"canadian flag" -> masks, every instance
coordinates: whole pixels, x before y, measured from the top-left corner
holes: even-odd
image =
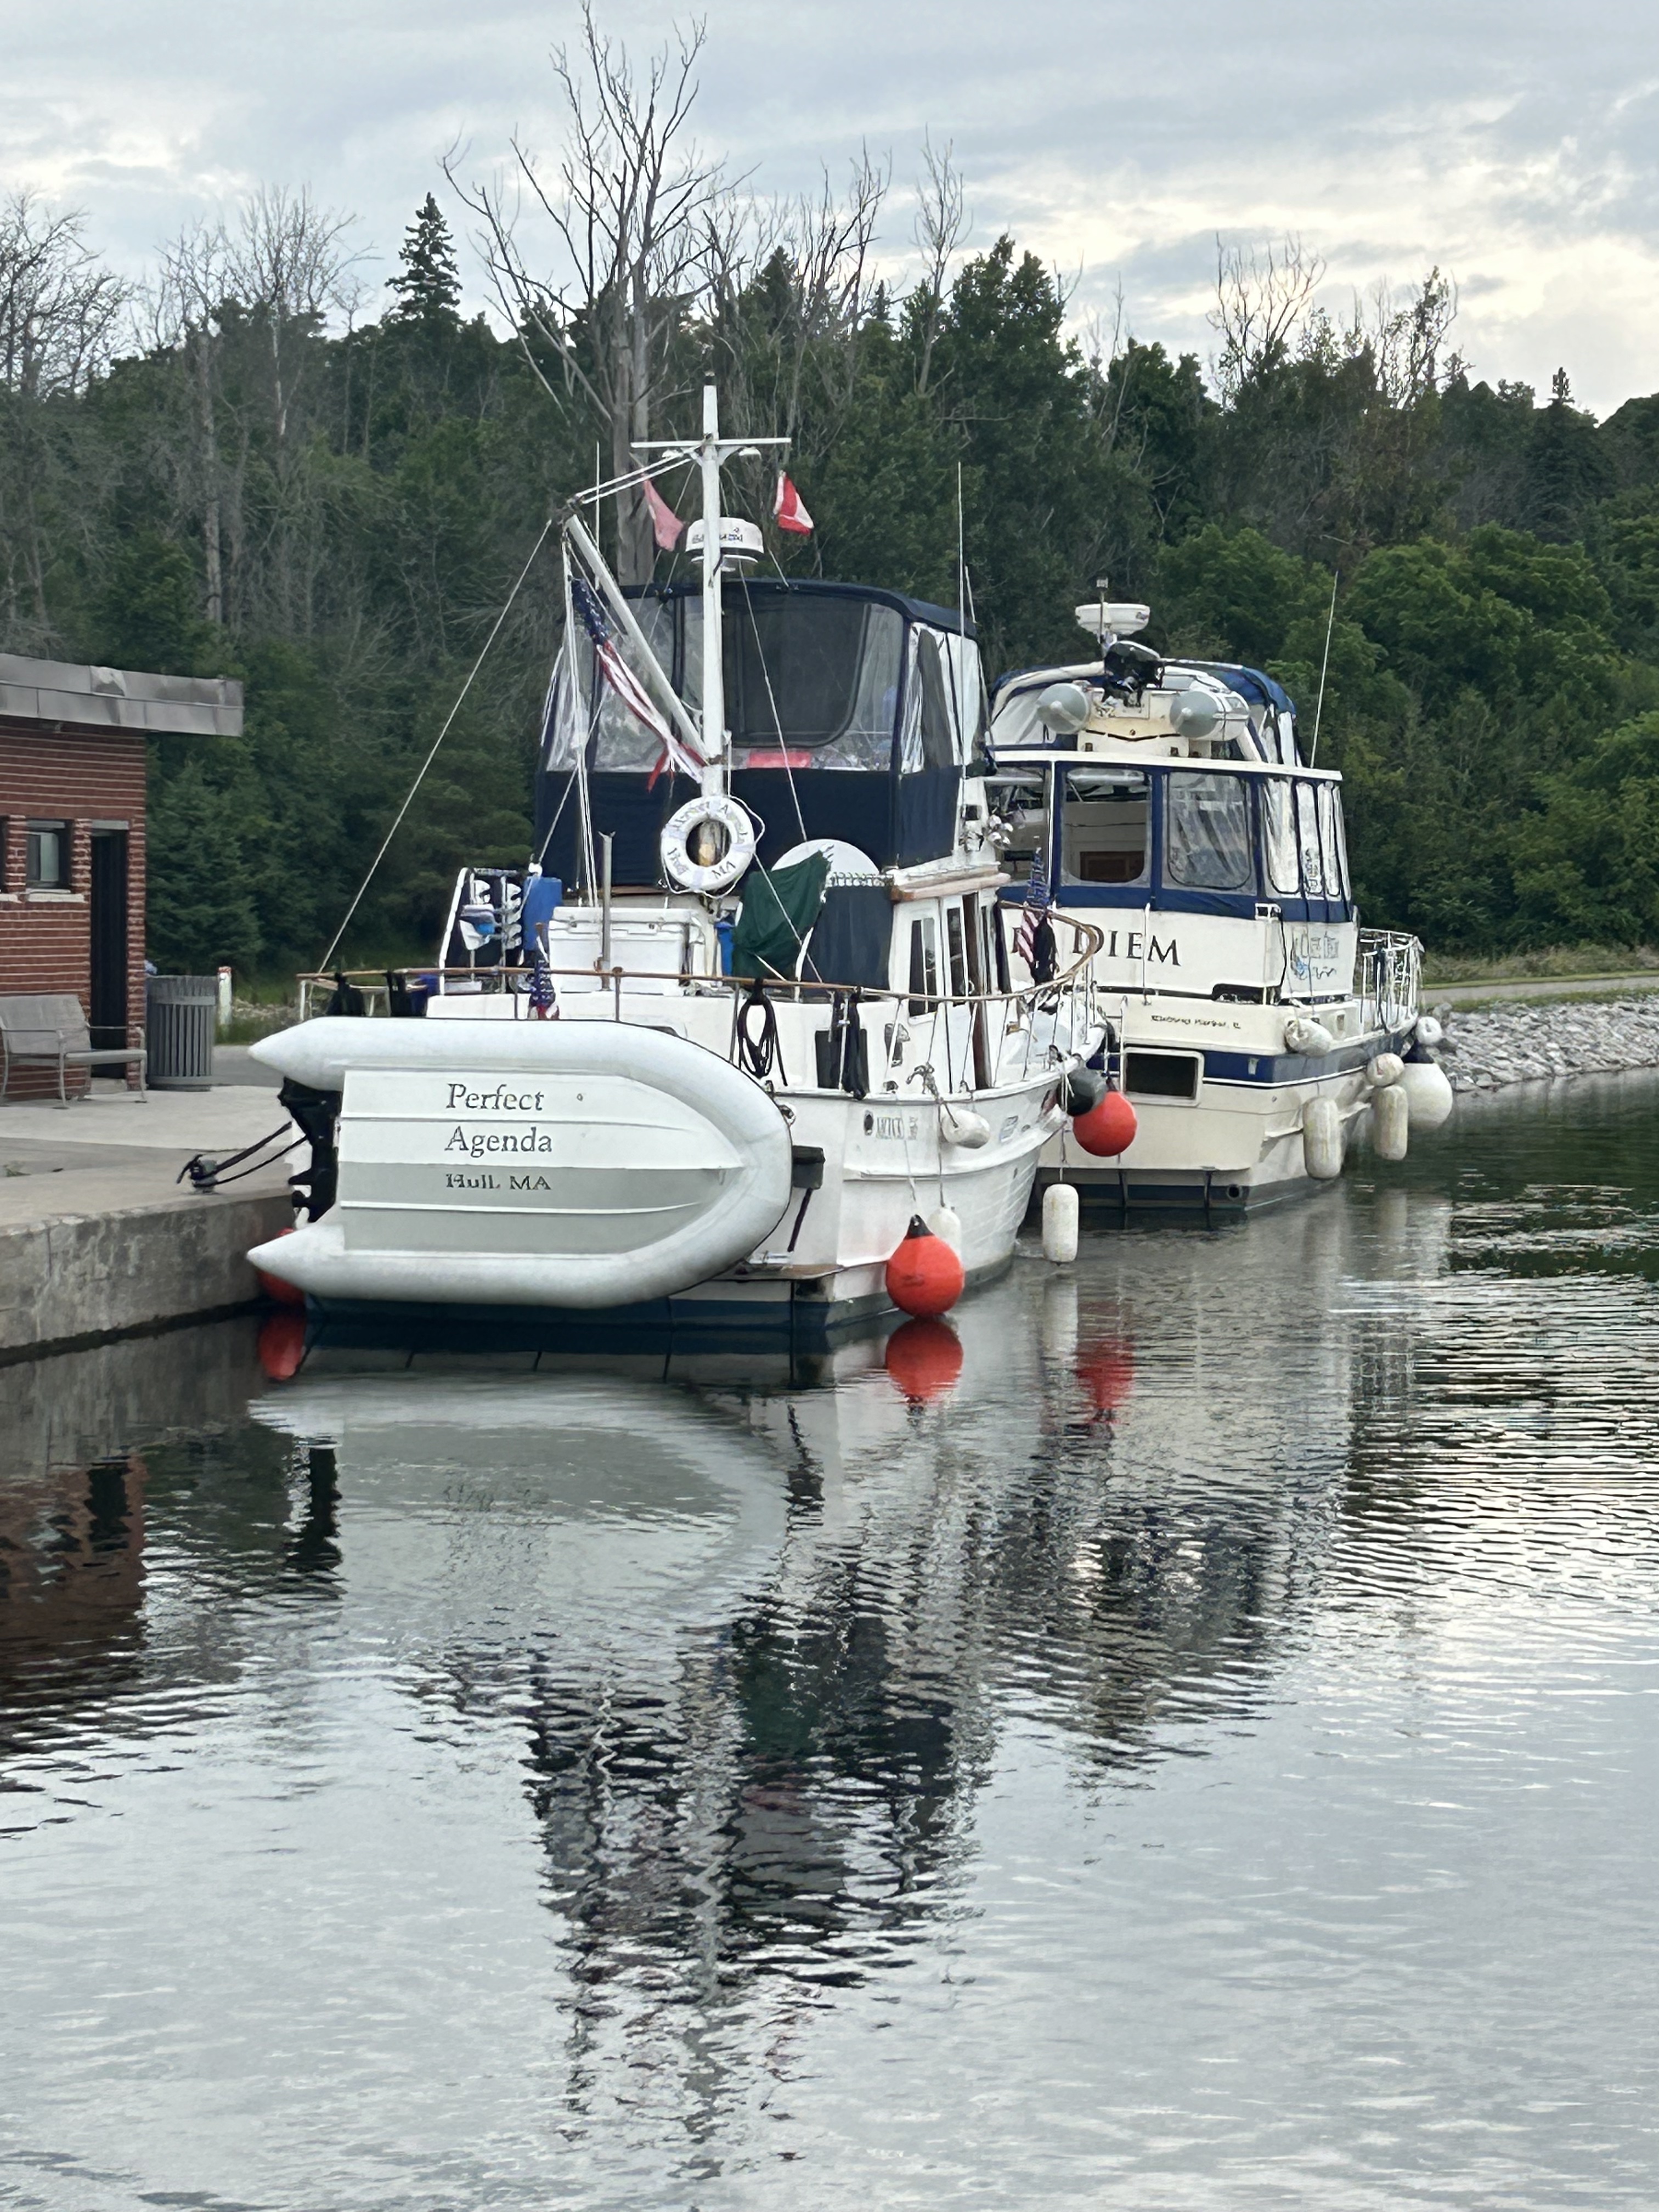
[[[651,518],[655,542],[660,550],[672,550],[678,544],[685,526],[681,519],[676,515],[649,478],[642,483],[644,500]]]
[[[775,519],[781,531],[795,534],[810,534],[814,527],[811,516],[805,507],[795,486],[787,474],[780,472],[775,502]]]

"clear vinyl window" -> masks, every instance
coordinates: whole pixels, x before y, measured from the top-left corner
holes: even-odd
[[[1325,784],[1317,787],[1317,805],[1322,867],[1328,897],[1343,898],[1347,896],[1346,873],[1341,835],[1340,803],[1334,786]]]
[[[1243,777],[1212,773],[1171,772],[1166,786],[1164,875],[1170,885],[1203,890],[1241,890],[1253,887],[1254,872],[1249,796]]]
[[[1300,894],[1300,878],[1291,782],[1276,777],[1263,777],[1260,785],[1262,819],[1264,855],[1267,881],[1273,890],[1292,896]]]
[[[1297,842],[1300,854],[1304,895],[1313,899],[1326,895],[1319,836],[1315,787],[1299,781],[1294,787]]]

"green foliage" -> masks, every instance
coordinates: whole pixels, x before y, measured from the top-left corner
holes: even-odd
[[[400,321],[454,322],[461,290],[451,232],[434,196],[428,192],[398,252],[404,271],[389,281],[388,289],[397,295],[392,317]]]
[[[1005,236],[934,289],[841,293],[811,258],[781,246],[718,296],[668,308],[672,374],[651,435],[692,430],[711,363],[731,428],[792,440],[789,467],[818,524],[811,538],[781,538],[770,524],[772,463],[739,465],[732,485],[786,571],[878,581],[956,607],[959,515],[984,653],[991,672],[1084,656],[1071,609],[1097,585],[1152,603],[1154,645],[1270,670],[1298,699],[1306,746],[1324,673],[1319,757],[1344,769],[1355,878],[1368,920],[1416,928],[1437,947],[1498,955],[1559,939],[1613,942],[1654,935],[1659,690],[1659,396],[1631,401],[1598,427],[1558,375],[1549,398],[1437,362],[1437,278],[1362,330],[1308,313],[1207,389],[1197,359],[1132,337],[1101,360],[1078,346],[1052,272]],[[0,647],[131,666],[243,677],[246,738],[158,742],[152,759],[151,951],[168,966],[307,966],[331,938],[550,512],[591,475],[611,434],[541,338],[462,321],[453,240],[431,196],[411,222],[382,319],[330,337],[315,314],[226,300],[205,329],[52,395],[0,392]],[[468,696],[353,924],[345,957],[428,952],[459,860],[521,858],[529,840],[534,733],[559,616],[556,562],[544,558]],[[595,332],[578,318],[568,334],[577,368],[593,366]]]
[[[230,793],[212,787],[201,763],[191,760],[152,788],[149,814],[149,956],[163,972],[205,973],[224,962],[241,969],[252,965],[261,948],[254,898],[243,863],[246,824]]]
[[[210,629],[201,615],[201,583],[185,549],[150,529],[143,529],[123,544],[109,562],[95,614],[97,659],[106,665],[146,671],[192,673],[209,648]]]

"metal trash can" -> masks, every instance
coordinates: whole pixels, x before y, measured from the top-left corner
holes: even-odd
[[[219,987],[216,975],[196,976],[157,975],[148,978],[146,1029],[148,1085],[157,1091],[205,1091],[211,1087]]]

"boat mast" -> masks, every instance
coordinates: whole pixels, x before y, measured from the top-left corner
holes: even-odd
[[[700,748],[704,757],[701,777],[702,793],[710,798],[725,794],[727,762],[723,674],[721,499],[720,470],[723,464],[734,457],[758,459],[761,447],[785,448],[790,441],[782,436],[724,441],[720,438],[717,389],[712,378],[703,386],[702,434],[699,441],[666,440],[636,441],[632,450],[641,453],[670,453],[699,464],[702,494],[702,647]]]
[[[720,464],[723,457],[720,442],[716,386],[711,378],[704,385],[702,405],[702,436],[698,450],[702,476],[703,520],[702,599],[702,726],[703,762],[701,787],[706,798],[719,798],[725,792],[726,760],[723,672],[723,624]]]

